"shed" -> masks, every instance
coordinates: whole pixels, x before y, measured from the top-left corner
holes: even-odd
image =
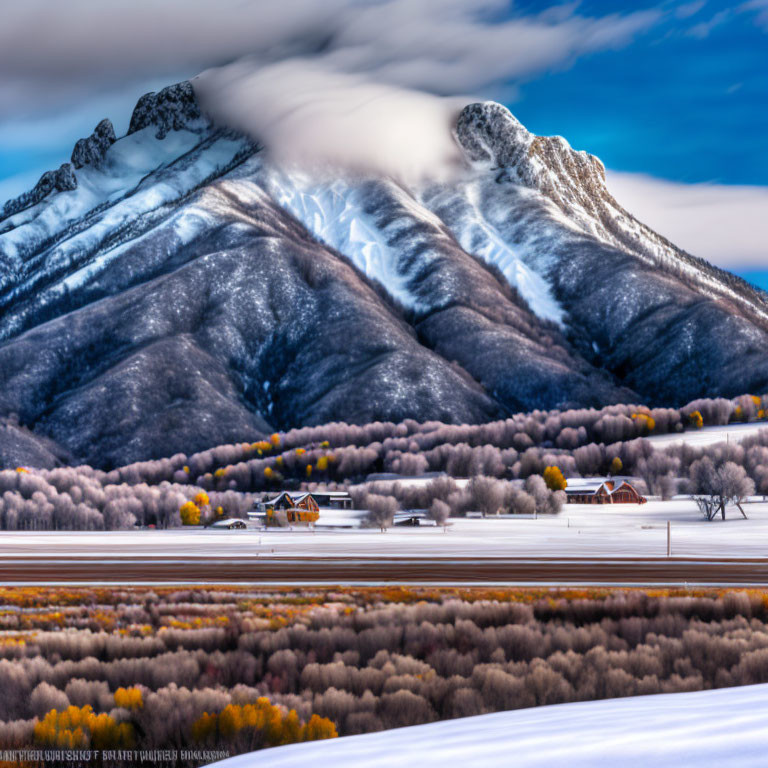
[[[243,520],[234,518],[226,518],[224,519],[217,520],[209,527],[217,529],[244,529],[247,527],[245,522]]]

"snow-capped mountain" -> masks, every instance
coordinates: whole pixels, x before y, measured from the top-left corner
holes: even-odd
[[[451,181],[406,184],[387,178],[340,177],[330,182],[271,163],[258,144],[203,117],[189,82],[141,98],[126,136],[117,139],[108,120],[75,146],[71,162],[44,176],[33,190],[0,208],[0,418],[15,415],[22,426],[56,442],[73,457],[103,466],[253,438],[275,429],[330,421],[421,420],[480,422],[520,410],[626,402],[676,404],[698,396],[763,391],[768,383],[768,309],[765,293],[683,252],[633,218],[609,195],[601,162],[560,139],[532,136],[502,105],[470,104],[459,115],[454,135],[466,158],[466,169]]]

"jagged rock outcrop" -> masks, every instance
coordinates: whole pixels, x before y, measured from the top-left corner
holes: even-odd
[[[539,192],[575,224],[609,244],[631,252],[642,260],[679,277],[683,276],[708,291],[712,290],[730,300],[736,298],[743,310],[753,315],[756,306],[760,314],[768,309],[768,296],[737,276],[683,251],[636,219],[617,202],[608,189],[604,166],[598,158],[584,151],[577,151],[561,136],[538,136],[528,131],[505,106],[494,102],[467,104],[457,119],[456,136],[471,162],[491,168],[500,183],[526,186]]]
[[[192,85],[187,80],[180,83],[167,87],[158,92],[151,92],[144,95],[140,98],[132,114],[128,135],[150,126],[156,127],[156,138],[163,140],[169,131],[189,128],[197,121],[201,120],[202,116]]]
[[[39,203],[52,193],[77,189],[77,180],[72,165],[64,162],[58,169],[45,172],[32,190],[25,193],[16,198],[9,201],[3,205],[1,218],[6,218]]]
[[[112,123],[109,119],[103,119],[96,127],[94,131],[89,137],[78,140],[72,153],[71,161],[75,168],[80,168],[87,165],[98,166],[102,161],[107,150],[117,140]]]
[[[494,102],[469,104],[462,110],[457,121],[456,136],[472,162],[489,164],[492,168],[506,171],[506,178],[542,192],[565,212],[576,203],[594,212],[601,199],[609,196],[605,184],[605,170],[600,160],[586,152],[573,150],[565,139],[559,136],[547,137],[533,135],[504,106]]]

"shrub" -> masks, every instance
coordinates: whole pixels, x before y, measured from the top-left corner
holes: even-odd
[[[245,742],[250,749],[255,746],[266,747],[337,737],[335,725],[329,719],[313,714],[307,723],[301,723],[296,711],[292,709],[286,712],[278,706],[274,705],[265,697],[259,697],[254,704],[229,704],[218,714],[205,713],[192,724],[191,731],[192,739],[199,743],[211,745],[224,745]]]

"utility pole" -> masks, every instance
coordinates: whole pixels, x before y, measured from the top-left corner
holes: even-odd
[[[667,557],[671,557],[671,521],[667,520]]]

